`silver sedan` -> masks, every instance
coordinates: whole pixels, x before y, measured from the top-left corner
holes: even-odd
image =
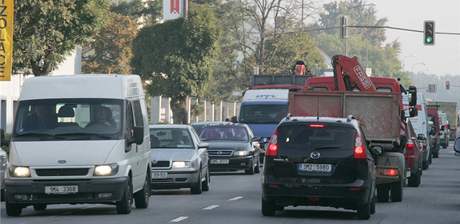
[[[208,167],[208,162],[207,143],[202,143],[192,127],[188,125],[150,125],[151,146],[152,188],[157,189],[169,189],[190,188],[192,194],[200,194],[204,191],[208,191],[209,187],[210,179]]]

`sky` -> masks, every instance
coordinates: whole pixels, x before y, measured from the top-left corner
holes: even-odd
[[[417,33],[407,32],[392,30],[386,30],[387,42],[398,40],[401,44],[401,51],[400,58],[405,69],[414,72],[422,72],[431,74],[442,75],[450,74],[453,75],[460,75],[460,36],[455,36],[435,35],[435,46],[425,46],[423,43],[423,33]],[[435,32],[455,32],[460,33],[460,0],[367,0],[366,3],[374,3],[377,10],[377,14],[379,18],[386,17],[388,21],[387,25],[412,29],[423,30],[423,22],[426,20],[435,20]],[[331,0],[321,0],[317,2],[323,3],[332,2]]]

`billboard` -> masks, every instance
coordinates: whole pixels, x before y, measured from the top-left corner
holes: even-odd
[[[187,16],[188,12],[188,0],[163,0],[163,17],[164,21],[172,20]]]
[[[13,52],[13,25],[14,27],[13,21],[14,15],[13,17],[14,11],[14,0],[4,0],[0,2],[0,81],[9,81],[11,80]]]

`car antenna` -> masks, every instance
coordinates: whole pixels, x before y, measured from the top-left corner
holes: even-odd
[[[320,118],[319,113],[319,97],[317,97],[317,120],[318,122]]]

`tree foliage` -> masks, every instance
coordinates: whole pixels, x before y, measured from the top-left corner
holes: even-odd
[[[157,0],[155,1],[149,1],[145,2],[141,0],[133,0],[131,1],[123,1],[118,4],[112,5],[111,10],[113,12],[130,17],[137,22],[141,23],[141,25],[154,24],[161,18],[161,13],[162,1]]]
[[[164,95],[172,98],[171,106],[173,110],[174,118],[175,122],[182,123],[186,123],[184,104],[187,96],[202,96],[204,88],[212,72],[213,59],[217,48],[217,43],[220,33],[216,18],[213,12],[208,6],[191,4],[190,10],[188,19],[179,19],[151,26],[147,26],[142,29],[134,42],[134,55],[132,63],[135,72],[141,75],[146,80],[151,80],[152,84],[148,87],[151,95]]]
[[[134,20],[127,16],[120,15],[116,13],[111,13],[109,18],[105,25],[93,37],[94,41],[90,42],[89,46],[86,47],[87,51],[84,52],[83,57],[83,71],[86,73],[105,73],[109,74],[114,73],[123,74],[127,74],[132,72],[130,64],[132,57],[132,42],[136,36],[138,28],[137,24]]]
[[[76,46],[85,42],[101,25],[101,18],[105,15],[108,5],[105,0],[31,0],[21,0],[15,2],[14,53],[14,62],[13,67],[15,71],[31,72],[38,76],[47,74],[56,68]]]

